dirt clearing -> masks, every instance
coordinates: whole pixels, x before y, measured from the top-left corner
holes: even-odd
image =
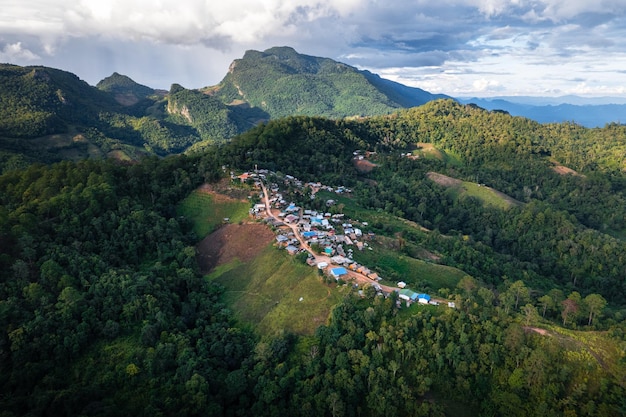
[[[198,263],[203,274],[207,274],[216,266],[227,263],[236,258],[243,262],[248,262],[255,258],[274,238],[274,234],[266,225],[254,223],[249,224],[232,224],[224,225],[201,241],[197,246],[198,254]]]
[[[365,159],[360,160],[358,159],[354,159],[354,164],[357,169],[360,173],[368,173],[372,171],[376,166],[377,165]]]
[[[462,185],[462,181],[445,175],[433,172],[428,172],[427,175],[428,178],[438,184],[447,187],[458,186]]]

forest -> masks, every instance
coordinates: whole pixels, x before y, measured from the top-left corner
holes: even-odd
[[[136,163],[96,159],[32,165],[0,175],[0,409],[3,416],[36,415],[178,415],[453,416],[614,416],[626,414],[626,306],[623,301],[626,294],[625,128],[618,124],[590,130],[572,124],[546,125],[444,100],[385,116],[348,120],[298,116],[262,123],[222,145],[207,146],[200,152],[161,158],[147,157]],[[205,279],[198,271],[193,223],[177,214],[177,204],[203,183],[217,182],[233,170],[240,172],[256,166],[292,175],[302,180],[349,186],[354,192],[345,199],[345,210],[378,217],[371,227],[400,256],[417,259],[425,252],[439,255],[438,263],[462,270],[466,274],[455,287],[436,289],[437,295],[454,301],[457,307],[397,308],[395,293],[385,297],[350,290],[313,335],[282,333],[263,335],[238,322],[222,296],[224,288]],[[505,209],[484,203],[480,198],[458,193],[429,179],[432,172],[497,189],[518,202]],[[367,152],[374,168],[366,173],[354,164],[354,151]],[[419,152],[429,143],[441,152],[435,158]],[[576,172],[565,176],[554,169],[558,163]],[[436,291],[423,281],[421,290]]]

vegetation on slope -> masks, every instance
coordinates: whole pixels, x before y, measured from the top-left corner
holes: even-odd
[[[255,51],[247,51],[242,59],[235,60],[231,65],[229,72],[219,85],[208,90],[226,103],[244,101],[267,112],[273,119],[293,115],[303,115],[332,117],[363,116],[389,113],[399,108],[418,105],[434,99],[434,96],[422,90],[409,88],[392,82],[383,80],[376,76],[330,59],[303,55],[288,47],[274,47],[263,52]]]
[[[5,415],[319,415],[323,416],[428,415],[519,415],[621,415],[626,413],[623,352],[626,330],[623,273],[625,242],[606,233],[624,231],[624,159],[615,151],[625,139],[620,125],[590,131],[573,126],[543,126],[524,120],[443,101],[387,117],[348,121],[295,117],[261,124],[225,145],[197,155],[146,159],[135,165],[88,161],[32,166],[0,175],[0,281],[0,371],[3,395],[0,405]],[[330,321],[315,329],[290,326],[288,314],[296,303],[291,298],[264,315],[261,338],[253,325],[243,328],[222,301],[232,301],[241,317],[255,312],[214,282],[208,282],[198,273],[192,225],[178,215],[179,203],[203,182],[218,180],[225,164],[230,169],[253,169],[255,164],[311,181],[350,186],[353,194],[334,208],[363,214],[386,248],[379,254],[397,275],[427,254],[436,254],[430,261],[465,272],[464,276],[435,285],[457,308],[426,306],[397,307],[394,295],[386,299],[366,290],[363,298],[348,293],[333,309]],[[277,261],[272,248],[251,263],[235,263],[215,273],[214,279],[258,293],[271,287],[273,295],[325,289],[312,268],[299,271],[290,257]],[[457,198],[427,177],[429,171],[493,187],[525,203],[503,210],[469,197]],[[419,141],[430,143],[456,159],[406,157]],[[368,172],[357,171],[353,159],[355,150],[378,152],[369,156],[377,166]],[[309,193],[294,188],[285,190],[285,198],[325,208],[325,199],[311,200]],[[563,176],[552,169],[554,160],[565,163],[580,174]],[[276,333],[278,324],[309,336]],[[255,315],[269,305],[257,303]],[[260,271],[283,271],[272,277]],[[392,260],[391,248],[402,256]],[[279,292],[283,284],[294,291]]]
[[[117,105],[109,95],[90,86],[72,73],[44,67],[25,67],[3,64],[0,68],[0,121],[0,135],[16,138],[29,138],[58,133],[65,133],[70,125],[81,125],[86,126],[96,124],[98,111],[112,111]]]

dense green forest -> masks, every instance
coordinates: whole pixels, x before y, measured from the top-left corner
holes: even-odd
[[[138,160],[145,155],[163,156],[202,149],[216,142],[223,142],[263,121],[278,117],[300,114],[334,117],[386,114],[400,108],[423,104],[440,96],[392,82],[333,60],[302,55],[290,48],[273,48],[264,52],[248,51],[243,58],[234,62],[229,72],[219,85],[197,90],[186,89],[173,83],[169,91],[159,91],[137,83],[128,77],[117,73],[103,79],[94,88],[69,72],[39,66],[27,67],[5,64],[0,65],[0,158],[2,172],[15,168],[23,168],[34,162],[51,163],[69,159],[75,160],[106,157],[121,160]]]
[[[572,124],[546,125],[445,100],[382,117],[353,120],[293,117],[260,124],[223,145],[206,147],[202,152],[164,158],[148,157],[131,164],[108,159],[32,165],[0,175],[0,370],[2,415],[251,415],[377,416],[381,415],[602,416],[626,414],[625,318],[626,230],[624,126],[612,124],[601,129],[585,129]],[[177,214],[177,205],[203,182],[215,182],[231,170],[253,169],[255,165],[308,180],[351,187],[352,193],[341,200],[346,212],[372,217],[371,228],[399,256],[416,260],[425,252],[438,255],[438,263],[458,268],[466,274],[454,288],[437,288],[437,295],[455,301],[457,309],[440,306],[397,308],[395,298],[350,292],[312,336],[289,334],[262,335],[238,323],[223,300],[221,287],[204,279],[198,272],[193,224]],[[431,179],[432,172],[497,189],[518,201],[507,208],[486,204],[479,198],[457,193]],[[360,170],[353,159],[356,150],[369,153],[372,170]],[[419,153],[426,143],[440,151],[435,158]],[[559,163],[577,172],[565,176],[554,169]],[[294,192],[289,195],[322,206],[323,202]],[[419,289],[434,292],[424,281]]]
[[[275,47],[262,52],[250,50],[245,53],[244,57],[233,62],[226,77],[217,86],[206,89],[209,93],[216,96],[225,103],[240,101],[248,103],[252,106],[261,109],[273,118],[295,115],[302,115],[332,117],[363,116],[387,114],[399,108],[415,106],[437,98],[444,98],[444,95],[434,95],[420,89],[407,87],[381,78],[372,74],[333,60],[300,54],[289,47]]]

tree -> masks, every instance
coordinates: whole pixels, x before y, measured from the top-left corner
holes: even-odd
[[[526,305],[522,307],[522,312],[524,313],[526,320],[526,325],[528,326],[533,321],[537,319],[538,315],[537,309],[531,304],[526,304]]]
[[[517,309],[520,302],[523,302],[528,300],[530,293],[529,289],[525,285],[523,281],[519,280],[512,283],[507,291],[513,296],[515,309]]]
[[[480,287],[478,290],[478,296],[482,298],[484,306],[487,307],[492,307],[494,298],[495,298],[493,291],[485,287]]]
[[[550,295],[546,294],[539,298],[538,300],[542,308],[542,317],[545,317],[545,315],[548,309],[552,309],[554,306],[554,301],[552,297]]]
[[[590,294],[585,297],[583,301],[588,310],[589,310],[588,325],[591,326],[593,319],[598,316],[601,315],[602,311],[606,306],[607,302],[601,295],[597,294]]]
[[[576,317],[579,311],[580,307],[580,294],[577,292],[573,292],[570,296],[561,303],[562,307],[561,315],[563,319],[563,326],[567,323],[568,319]]]

